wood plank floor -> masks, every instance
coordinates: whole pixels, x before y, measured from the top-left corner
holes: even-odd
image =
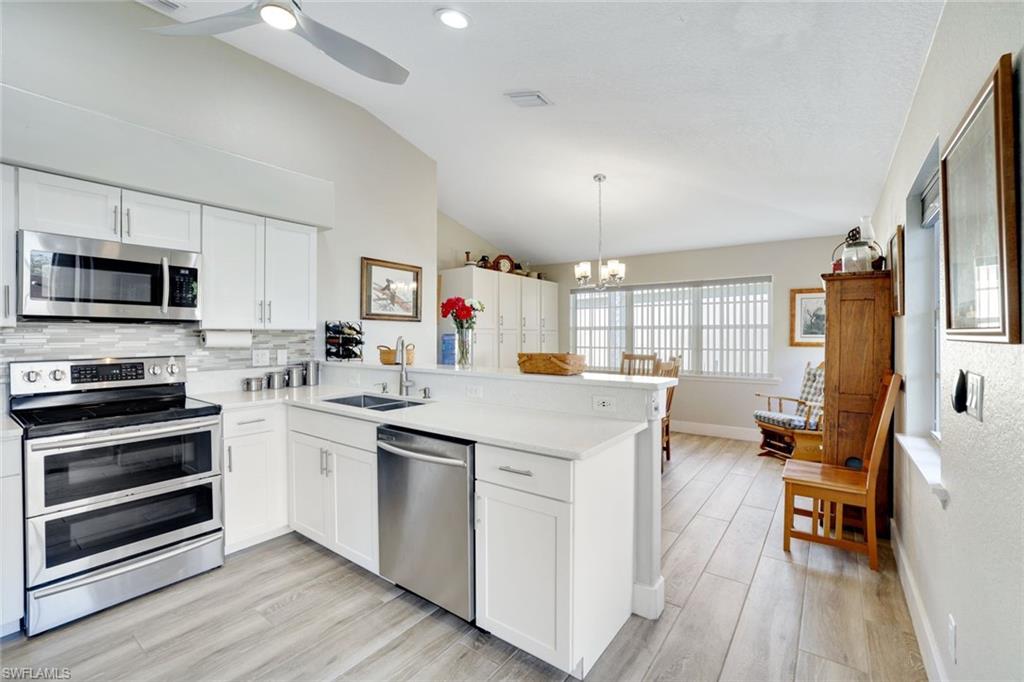
[[[796,540],[789,555],[781,550],[781,463],[757,456],[752,443],[674,433],[672,458],[663,477],[663,570],[668,604],[658,622],[631,616],[587,680],[926,680],[917,644],[888,546],[882,548],[882,572],[869,571],[865,558]],[[31,639],[16,634],[0,642],[2,667],[67,667],[73,679],[174,680],[279,679],[322,680],[565,680],[561,672],[292,533],[229,557],[224,567]]]

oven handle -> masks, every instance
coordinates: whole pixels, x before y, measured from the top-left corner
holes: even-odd
[[[77,449],[85,446],[121,442],[126,442],[158,436],[199,431],[219,425],[219,419],[200,422],[192,422],[186,425],[181,425],[156,429],[149,429],[112,435],[94,436],[71,440],[65,440],[46,443],[33,442],[30,449],[34,452],[49,452],[54,450]]]
[[[190,551],[222,539],[222,533],[218,532],[211,535],[182,543],[166,551],[156,553],[140,559],[120,564],[116,567],[92,573],[86,576],[49,587],[28,592],[35,599],[40,599],[121,575]]]

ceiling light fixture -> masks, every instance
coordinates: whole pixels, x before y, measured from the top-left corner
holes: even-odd
[[[593,288],[600,290],[610,286],[617,286],[625,280],[625,264],[613,259],[606,263],[602,263],[603,233],[603,216],[602,185],[606,180],[606,175],[598,173],[593,176],[593,180],[597,183],[598,189],[598,251],[597,268],[599,277],[597,283],[590,284],[592,273],[590,261],[582,261],[574,266],[574,276],[579,286],[583,288]]]
[[[441,23],[450,28],[459,30],[467,28],[470,22],[468,15],[461,11],[449,8],[444,8],[436,10],[435,15]]]
[[[297,21],[293,12],[287,8],[273,4],[268,4],[260,8],[260,18],[267,24],[276,29],[283,30],[290,30],[296,27]]]

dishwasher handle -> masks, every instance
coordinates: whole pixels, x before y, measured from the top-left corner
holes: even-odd
[[[406,458],[425,462],[457,467],[466,468],[467,464],[463,461],[451,458],[432,456],[404,449],[382,441],[377,441],[378,448],[386,452]]]

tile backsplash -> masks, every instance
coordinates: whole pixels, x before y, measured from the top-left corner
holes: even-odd
[[[252,349],[208,349],[201,346],[198,327],[195,323],[161,324],[83,322],[57,322],[19,321],[17,328],[0,330],[0,382],[8,381],[8,362],[29,360],[107,357],[137,357],[155,355],[185,355],[188,371],[239,369],[252,367]],[[253,336],[253,349],[269,349],[273,365],[277,350],[287,349],[289,364],[312,359],[314,333],[295,331],[254,331]]]

